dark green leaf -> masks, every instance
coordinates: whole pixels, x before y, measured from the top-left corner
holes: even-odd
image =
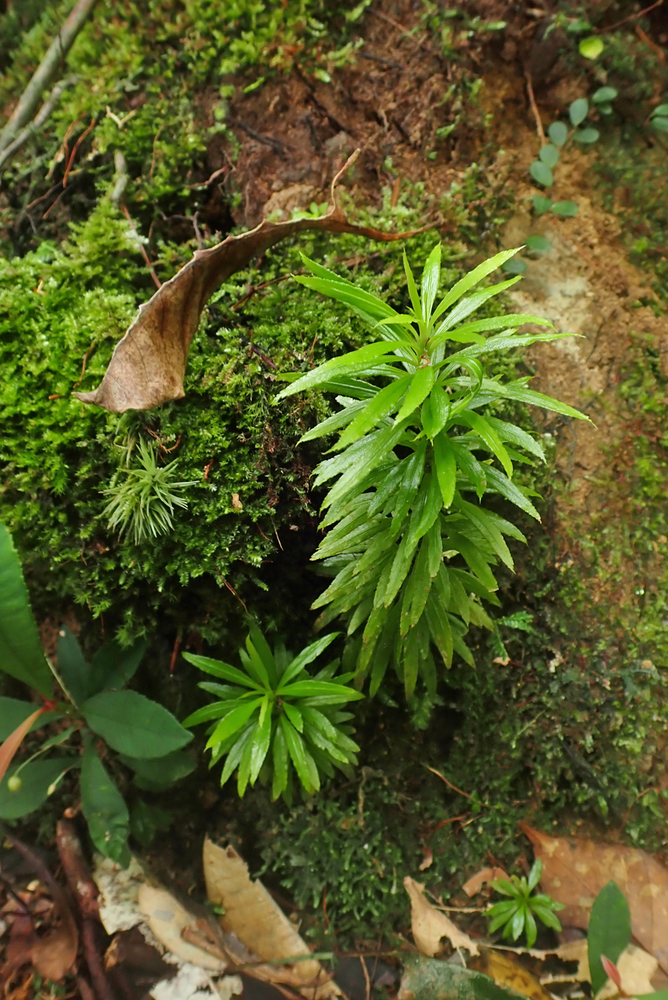
[[[0,521],[0,669],[38,691],[46,697],[50,697],[53,687],[53,677],[40,642],[18,556],[7,528]]]
[[[541,520],[540,516],[534,506],[521,490],[505,476],[490,465],[486,470],[488,488],[501,494],[521,509],[539,521]]]
[[[306,681],[299,681],[289,684],[281,690],[282,697],[297,698],[307,698],[326,695],[337,698],[342,703],[363,698],[361,693],[345,685],[324,681],[310,680]]]
[[[397,415],[397,421],[401,421],[412,414],[423,402],[430,393],[434,385],[435,371],[431,364],[418,369],[412,378],[407,393],[400,410]]]
[[[370,344],[337,358],[331,359],[292,383],[278,394],[277,399],[279,400],[293,394],[322,385],[328,378],[366,371],[372,364],[384,356],[393,353],[397,343],[385,341]]]
[[[93,843],[103,854],[125,867],[129,865],[131,859],[127,841],[129,833],[129,815],[126,803],[91,745],[87,747],[83,754],[80,785],[82,811],[87,822]]]
[[[252,701],[234,708],[226,715],[216,727],[208,740],[206,747],[207,749],[211,748],[227,739],[236,732],[241,729],[259,707],[264,699],[257,698]]]
[[[502,270],[507,273],[513,274],[520,276],[526,272],[528,266],[526,262],[518,257],[508,261],[502,265]]]
[[[130,818],[130,829],[133,837],[144,847],[149,847],[155,839],[158,833],[167,831],[173,823],[173,814],[169,811],[154,805],[150,805],[141,800],[136,800],[132,807]]]
[[[93,692],[89,690],[90,684],[90,669],[84,658],[82,651],[75,637],[66,625],[58,631],[57,653],[58,672],[66,690],[75,705],[79,706]]]
[[[240,684],[246,687],[256,690],[261,690],[257,682],[239,669],[221,661],[216,660],[206,657],[188,653],[183,653],[183,658],[187,661],[205,672],[222,678],[236,684]]]
[[[651,123],[654,128],[659,131],[664,133],[668,133],[668,116],[661,116],[657,115],[651,119]]]
[[[308,793],[319,790],[320,785],[317,768],[311,755],[305,746],[305,742],[283,714],[280,718],[280,725],[289,754],[301,783]]]
[[[192,739],[192,734],[182,727],[170,712],[157,703],[136,692],[124,690],[103,692],[94,696],[81,706],[81,711],[91,730],[99,735],[114,749],[131,757],[151,759],[161,757],[184,746]]]
[[[4,741],[7,737],[39,707],[38,705],[12,698],[0,697],[0,741]],[[28,732],[32,732],[42,728],[49,723],[63,717],[63,713],[55,712],[46,712],[36,719]]]
[[[339,632],[334,632],[320,638],[300,652],[291,662],[281,678],[278,688],[278,692],[282,693],[286,685],[303,670],[310,663],[317,659],[330,645],[338,636]]]
[[[622,891],[614,881],[610,881],[599,893],[592,906],[588,930],[588,956],[593,995],[596,995],[608,979],[601,962],[602,954],[615,964],[631,940],[631,919],[628,903]]]
[[[141,640],[131,647],[127,649],[122,648],[119,644],[113,641],[101,647],[91,661],[88,695],[91,696],[107,689],[114,689],[119,690],[127,685],[134,675],[146,651],[147,645],[146,640]]]
[[[124,755],[120,755],[121,762],[135,772],[134,782],[139,788],[149,791],[164,791],[174,783],[189,775],[196,767],[195,761],[185,752],[178,750],[162,757],[150,759],[129,757]]]
[[[15,820],[27,815],[40,807],[47,800],[49,787],[59,779],[64,772],[73,767],[77,767],[79,763],[78,759],[73,757],[54,757],[47,759],[39,759],[26,764],[20,771],[21,787],[17,792],[9,791],[7,783],[21,765],[15,764],[10,767],[0,782],[0,818],[6,820]]]
[[[386,417],[396,410],[411,384],[411,376],[405,375],[389,384],[379,391],[375,397],[367,401],[364,407],[341,435],[335,447],[337,451],[348,446],[358,440]]]
[[[451,962],[429,959],[418,955],[406,956],[404,964],[404,973],[401,984],[400,995],[421,1000],[526,1000],[521,994],[496,984],[494,980],[484,974],[467,969]]]

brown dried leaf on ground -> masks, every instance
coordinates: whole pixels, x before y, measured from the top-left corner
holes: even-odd
[[[544,863],[541,884],[543,890],[566,907],[560,916],[562,924],[584,928],[588,925],[591,906],[598,893],[610,880],[614,880],[625,895],[630,908],[633,936],[659,963],[664,972],[668,972],[668,871],[646,852],[620,845],[608,845],[578,838],[553,838],[524,824],[519,824],[533,845],[536,857]]]
[[[490,949],[485,951],[478,961],[469,963],[470,967],[489,976],[499,985],[507,987],[533,1000],[552,1000],[551,995],[527,969],[513,956]]]
[[[145,883],[140,886],[138,894],[138,906],[155,938],[171,953],[183,961],[205,969],[221,972],[226,969],[227,963],[222,956],[214,955],[210,947],[200,947],[200,943],[206,946],[208,942],[204,939],[198,943],[200,937],[197,917],[188,911],[167,891]],[[189,930],[195,937],[195,941],[187,934]]]
[[[471,877],[463,886],[463,891],[470,897],[479,893],[484,885],[499,879],[504,879],[508,880],[509,876],[501,867],[485,867]]]
[[[472,956],[480,955],[477,946],[469,936],[462,932],[444,914],[429,903],[424,896],[424,886],[410,877],[404,877],[404,886],[411,899],[411,928],[416,945],[421,953],[428,957],[435,957],[442,949],[441,940],[446,936],[453,948],[466,948]]]
[[[207,838],[204,843],[203,856],[203,867],[209,901],[225,909],[221,921],[224,931],[235,936],[257,957],[267,963],[307,955],[310,949],[261,883],[250,879],[247,865],[233,847],[219,847]],[[295,961],[291,968],[276,966],[273,972],[272,981],[292,984],[313,999],[335,996],[340,992],[316,960]],[[267,966],[263,966],[261,978],[267,978]],[[259,969],[249,970],[249,973],[258,975]]]
[[[658,961],[641,948],[631,944],[625,950],[616,963],[620,976],[623,990],[631,997],[643,996],[655,991],[655,986],[651,981],[658,970]],[[542,980],[545,984],[568,981],[591,983],[590,977],[587,942],[586,937],[560,945],[555,953],[563,962],[578,962],[577,971],[570,977],[560,976],[556,978],[549,976]],[[609,979],[598,995],[597,1000],[607,1000],[618,995],[619,990]]]
[[[129,409],[144,410],[184,396],[183,382],[189,348],[206,302],[223,281],[246,266],[253,257],[265,251],[287,237],[308,229],[331,233],[351,233],[386,242],[407,238],[415,233],[391,234],[348,223],[335,198],[335,187],[339,178],[358,157],[358,149],[332,181],[332,208],[323,217],[276,223],[264,221],[252,231],[229,237],[213,248],[196,252],[191,260],[171,279],[160,287],[148,302],[140,306],[138,316],[116,347],[102,382],[93,392],[73,393],[80,400],[98,405],[112,412],[121,413]]]

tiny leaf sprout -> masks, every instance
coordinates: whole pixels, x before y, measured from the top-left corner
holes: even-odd
[[[491,887],[497,892],[511,898],[495,904],[486,912],[490,921],[489,930],[491,934],[502,927],[502,936],[516,941],[525,932],[528,946],[532,947],[536,940],[537,934],[536,917],[545,925],[558,932],[562,929],[556,912],[564,908],[563,904],[554,901],[549,895],[541,893],[533,893],[540,879],[542,871],[542,861],[535,860],[528,877],[511,876],[510,880],[506,879],[499,879],[491,883]]]

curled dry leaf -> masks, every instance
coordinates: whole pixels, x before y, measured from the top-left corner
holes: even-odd
[[[160,287],[148,302],[140,306],[139,314],[115,349],[111,361],[100,385],[92,392],[74,392],[74,396],[84,402],[96,404],[114,413],[122,413],[129,409],[144,410],[184,396],[183,382],[189,348],[206,302],[223,281],[246,266],[252,258],[288,237],[309,229],[329,233],[351,233],[386,242],[407,238],[421,231],[393,234],[348,223],[335,198],[335,188],[338,180],[359,156],[358,149],[332,181],[332,207],[325,216],[278,223],[264,221],[252,231],[227,238],[215,247],[196,252],[191,260],[171,279]]]
[[[138,906],[155,938],[165,947],[168,952],[185,962],[202,968],[220,972],[225,970],[227,963],[214,955],[209,950],[198,946],[186,932],[191,931],[195,938],[199,937],[200,930],[197,918],[186,910],[168,891],[145,884],[140,885],[138,896]]]
[[[404,877],[404,886],[411,900],[411,928],[417,948],[423,955],[432,958],[442,950],[441,940],[445,937],[449,940],[453,948],[465,948],[474,956],[480,955],[477,946],[469,936],[462,932],[444,914],[429,903],[424,896],[424,886],[410,877]]]
[[[309,948],[261,883],[250,879],[247,865],[233,847],[219,847],[207,838],[204,843],[203,863],[208,899],[215,905],[221,905],[225,911],[221,921],[226,934],[234,935],[256,956],[264,962],[301,957],[309,953]],[[339,990],[329,978],[318,961],[308,959],[295,962],[291,968],[277,966],[273,970],[268,966],[245,970],[257,977],[291,985],[303,990],[305,995],[314,999],[339,995]]]
[[[472,876],[463,886],[463,891],[470,897],[479,893],[484,885],[499,879],[509,879],[508,875],[501,867],[485,867]]]
[[[543,890],[565,906],[560,918],[562,924],[584,928],[588,926],[590,910],[596,896],[610,880],[614,880],[626,897],[630,909],[633,936],[647,951],[657,959],[663,971],[668,973],[668,871],[650,855],[643,851],[619,845],[610,845],[578,838],[553,838],[524,824],[519,824],[533,845],[535,854],[543,863],[541,882]]]

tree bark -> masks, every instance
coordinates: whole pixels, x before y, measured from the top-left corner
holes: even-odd
[[[32,118],[40,102],[44,90],[50,83],[95,5],[96,0],[77,0],[73,8],[27,86],[17,105],[16,109],[0,134],[0,153],[13,142],[19,132]]]

